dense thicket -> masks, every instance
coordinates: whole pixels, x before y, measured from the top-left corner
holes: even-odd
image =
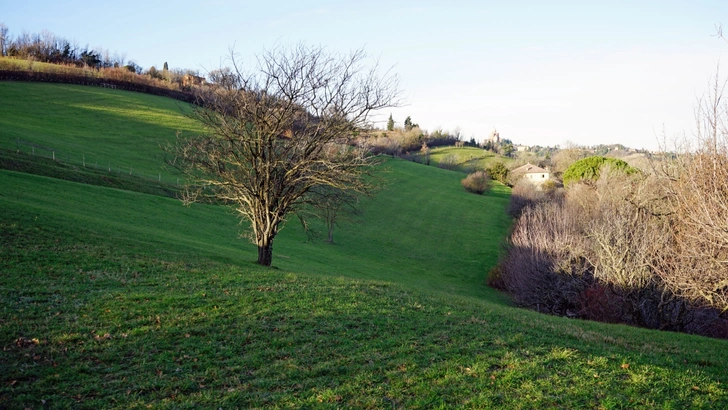
[[[668,179],[664,175],[642,176],[626,176],[620,173],[603,173],[594,185],[578,184],[571,187],[563,197],[536,196],[521,188],[513,198],[515,208],[520,213],[509,241],[509,248],[500,268],[502,286],[512,293],[519,304],[547,313],[668,330],[681,331],[728,338],[728,320],[725,313],[728,308],[728,270],[723,263],[728,252],[728,241],[708,235],[707,231],[721,231],[706,219],[688,215],[687,203],[702,207],[708,202],[684,201],[679,197],[685,194],[681,189],[693,176],[683,172],[678,179]]]
[[[634,173],[630,175],[607,167],[594,182],[572,184],[563,195],[548,195],[524,184],[514,188],[510,210],[517,218],[509,243],[508,252],[500,266],[499,284],[512,293],[519,304],[547,313],[728,338],[728,234],[728,144],[724,136],[696,150],[686,151],[675,161],[663,160],[659,171],[649,175]]]
[[[145,69],[132,60],[127,60],[126,54],[112,53],[99,47],[91,48],[87,45],[82,46],[75,42],[46,31],[39,33],[23,33],[16,36],[10,35],[7,26],[0,22],[0,57],[8,57],[7,61],[0,61],[0,72],[13,71],[22,72],[26,74],[11,74],[32,81],[46,81],[79,83],[79,77],[107,79],[135,83],[147,86],[177,90],[189,91],[193,85],[202,85],[205,81],[196,70],[174,68],[170,69],[166,61],[161,70],[153,66]],[[41,67],[34,66],[33,62],[49,63],[54,65]],[[213,71],[210,75],[213,82],[215,73]],[[93,80],[89,80],[92,85],[96,85]],[[21,60],[28,64],[20,64]]]
[[[396,128],[388,132],[376,132],[363,135],[357,140],[357,145],[367,147],[373,154],[382,154],[396,156],[405,156],[410,155],[414,157],[424,149],[442,146],[455,146],[458,142],[462,142],[459,132],[451,132],[440,129],[430,132],[421,129],[415,124],[410,129]]]

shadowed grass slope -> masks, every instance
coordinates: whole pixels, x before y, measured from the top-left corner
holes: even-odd
[[[254,266],[254,249],[237,240],[230,226],[235,220],[221,208],[201,205],[185,208],[172,199],[73,183],[0,170],[0,250],[0,310],[3,324],[0,328],[0,407],[63,407],[86,408],[298,407],[423,408],[443,407],[574,408],[719,408],[728,405],[727,377],[728,351],[726,341],[544,316],[490,301],[487,292],[464,292],[441,276],[445,288],[455,293],[423,291],[408,278],[397,284],[397,264],[385,275],[386,264],[376,247],[366,249],[366,241],[376,241],[358,228],[373,225],[397,234],[390,239],[392,248],[403,252],[412,242],[427,247],[445,237],[423,235],[413,219],[407,230],[371,210],[410,201],[390,189],[366,207],[366,222],[340,234],[342,245],[303,242],[293,233],[283,237],[278,250],[289,258],[275,270]],[[400,161],[390,163],[392,186],[411,184],[414,191],[449,191],[458,179],[442,169],[420,179],[413,170],[429,168]],[[304,272],[340,273],[361,268],[368,253],[372,271],[387,279],[366,280]],[[420,257],[402,263],[423,273],[448,261]],[[450,223],[449,219],[424,211],[432,224]],[[311,261],[317,251],[341,266]],[[465,224],[450,228],[467,238],[473,227]],[[362,250],[345,246],[350,237],[364,240]],[[463,269],[457,255],[448,262],[456,273]],[[424,275],[434,282],[434,273]]]
[[[75,85],[13,82],[0,82],[0,147],[31,152],[30,147],[24,143],[35,144],[55,150],[57,159],[77,163],[85,162],[103,169],[111,164],[112,169],[155,176],[164,171],[161,145],[174,140],[176,131],[180,130],[183,134],[200,132],[201,128],[183,114],[190,111],[189,105],[171,99],[133,92]],[[38,155],[52,156],[47,150],[36,149]]]

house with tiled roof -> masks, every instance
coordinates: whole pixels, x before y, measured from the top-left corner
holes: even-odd
[[[550,176],[550,172],[546,169],[528,163],[509,172],[515,177],[519,177],[521,176],[534,184],[538,186],[549,180]]]

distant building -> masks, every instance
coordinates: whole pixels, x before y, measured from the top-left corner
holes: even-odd
[[[511,175],[516,177],[521,176],[537,186],[541,186],[545,182],[549,180],[550,176],[550,172],[546,169],[527,163],[527,164],[517,168],[511,171]]]
[[[182,77],[181,82],[183,87],[200,86],[205,85],[207,80],[203,77],[193,75],[189,74],[186,74]]]
[[[495,128],[494,128],[489,137],[489,141],[494,145],[496,145],[500,144],[500,138],[499,134]]]
[[[527,151],[529,147],[525,145],[517,145],[516,147],[515,145],[516,151],[521,152]]]

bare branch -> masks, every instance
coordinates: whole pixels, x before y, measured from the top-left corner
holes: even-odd
[[[206,135],[179,140],[174,148],[176,165],[186,173],[196,188],[188,200],[212,199],[232,205],[238,214],[250,223],[253,241],[259,248],[258,263],[269,266],[272,259],[272,242],[289,214],[295,213],[306,200],[308,193],[323,187],[349,193],[369,194],[372,190],[372,179],[365,178],[375,161],[365,150],[352,146],[353,137],[366,125],[371,111],[396,106],[399,91],[397,78],[388,72],[383,76],[378,75],[378,67],[366,68],[363,63],[367,54],[358,49],[347,56],[329,54],[323,48],[300,45],[287,48],[281,47],[266,51],[258,57],[256,70],[244,71],[233,50],[230,57],[233,68],[222,68],[211,73],[211,80],[218,85],[199,92],[199,107],[192,116],[207,127]]]

